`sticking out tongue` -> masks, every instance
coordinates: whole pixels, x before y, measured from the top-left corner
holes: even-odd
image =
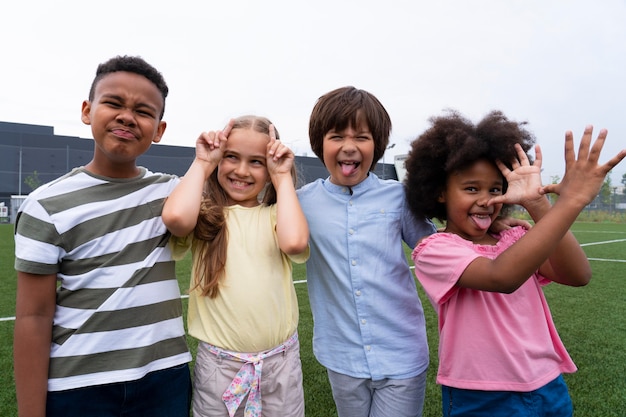
[[[356,170],[357,168],[357,164],[340,164],[343,176],[349,176],[353,174]]]
[[[490,216],[484,216],[472,215],[471,217],[478,228],[482,230],[487,230],[491,225],[492,221]]]

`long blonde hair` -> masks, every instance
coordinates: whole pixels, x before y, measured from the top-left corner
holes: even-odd
[[[198,258],[194,266],[195,282],[193,289],[200,288],[203,296],[214,298],[218,295],[220,278],[224,275],[227,254],[228,234],[224,209],[228,204],[228,199],[226,193],[219,183],[217,177],[217,169],[215,169],[206,182],[197,223],[193,233],[196,240]],[[235,119],[232,129],[249,129],[269,135],[270,120],[266,118],[252,115],[246,115]],[[277,199],[276,191],[270,180],[264,191],[259,195],[261,204],[270,205],[276,203]],[[295,163],[292,169],[292,176],[295,185],[296,177]],[[276,138],[279,139],[279,133],[275,130]]]

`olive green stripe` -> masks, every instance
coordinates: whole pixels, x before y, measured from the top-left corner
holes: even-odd
[[[77,291],[73,291],[66,288],[60,288],[57,293],[57,305],[69,308],[92,310],[98,309],[116,290],[116,288],[83,288]],[[155,263],[154,267],[149,267],[138,269],[126,283],[121,286],[121,288],[130,288],[138,285],[164,281],[171,279],[175,279],[175,265],[173,261]]]
[[[67,252],[71,252],[76,248],[90,241],[111,233],[131,227],[153,218],[161,216],[162,208],[165,199],[161,198],[144,204],[133,207],[120,210],[87,220],[73,227],[62,234],[62,240],[64,243],[64,248]]]
[[[55,358],[51,358],[50,363],[49,378],[62,378],[95,373],[138,368],[157,360],[170,357],[188,352],[188,348],[184,336],[165,340],[156,343],[150,347],[146,347],[109,351],[95,354]]]
[[[15,233],[30,239],[47,243],[51,245],[58,246],[62,244],[62,239],[53,224],[43,221],[24,212],[20,212],[18,215],[16,220]]]
[[[164,262],[157,262],[151,267],[142,268],[136,271],[133,275],[122,287],[126,288],[134,287],[140,284],[144,284],[165,281],[171,279],[176,279],[175,262],[171,260]]]
[[[138,180],[132,180],[127,183],[123,182],[108,182],[96,185],[41,199],[40,203],[50,215],[53,215],[85,204],[113,200],[131,194],[152,184],[166,183],[171,180],[172,176],[164,175],[156,175]]]
[[[106,311],[94,313],[78,330],[65,328],[60,326],[54,326],[53,331],[53,341],[61,346],[71,334],[86,334],[90,333],[121,330],[148,325],[180,317],[182,316],[182,304],[179,298],[153,304],[112,311]]]
[[[56,274],[58,271],[58,264],[43,264],[38,262],[34,262],[20,258],[15,257],[14,267],[17,271],[21,271],[33,274],[41,275]]]
[[[125,265],[145,260],[156,248],[166,246],[169,239],[169,233],[146,240],[129,244],[120,252],[115,252],[95,257],[72,260],[62,260],[61,273],[68,275],[80,275],[96,269],[117,266]]]

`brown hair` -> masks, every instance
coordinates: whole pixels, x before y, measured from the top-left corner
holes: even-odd
[[[312,111],[309,123],[309,136],[311,149],[324,164],[323,153],[323,138],[330,130],[341,131],[349,127],[358,128],[361,123],[366,123],[374,139],[374,148],[373,163],[369,170],[373,172],[377,161],[381,159],[387,147],[392,126],[390,117],[383,105],[375,96],[368,92],[351,86],[347,86],[329,92],[319,98]]]

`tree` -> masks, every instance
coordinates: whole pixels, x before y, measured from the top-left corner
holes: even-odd
[[[625,172],[622,176],[621,182],[623,185],[624,186],[622,192],[624,194],[626,194],[626,174]]]
[[[32,189],[30,190],[34,190],[37,188],[41,185],[41,180],[39,179],[37,171],[33,171],[31,175],[30,175],[24,179],[24,183]]]
[[[559,175],[551,175],[550,178],[551,184],[557,184],[560,182],[561,178]],[[554,204],[558,198],[558,195],[556,194],[549,194],[548,197],[551,203]]]
[[[610,207],[612,202],[611,198],[612,190],[611,175],[610,177],[611,172],[609,172],[605,178],[605,180],[602,185],[599,193],[600,201],[604,207]]]

